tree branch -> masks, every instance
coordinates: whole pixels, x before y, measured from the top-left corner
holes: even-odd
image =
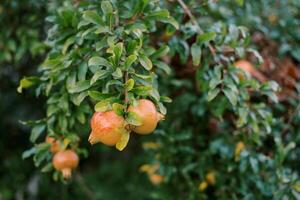
[[[200,26],[199,25],[196,18],[192,13],[188,7],[183,1],[184,0],[177,0],[179,4],[180,4],[184,11],[189,17],[190,18],[192,23],[197,27],[198,31],[199,34],[203,34],[204,32]],[[208,47],[213,56],[217,55],[216,54],[216,52],[214,48],[211,44],[208,44]]]

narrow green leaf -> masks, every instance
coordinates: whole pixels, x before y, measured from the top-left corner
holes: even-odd
[[[33,147],[27,150],[22,153],[22,159],[25,159],[35,154],[36,153],[36,149],[37,148]]]
[[[163,17],[159,19],[158,20],[162,22],[171,24],[177,31],[179,28],[179,24],[174,18],[170,16],[171,17]]]
[[[219,94],[220,90],[219,88],[217,88],[210,90],[208,93],[207,97],[207,101],[211,101]]]
[[[88,91],[88,95],[94,100],[96,101],[100,101],[108,98],[112,96],[110,95],[115,95],[113,94],[102,94],[101,92],[97,91]]]
[[[126,58],[124,66],[127,71],[131,65],[136,61],[137,57],[136,55],[131,55]]]
[[[88,97],[88,92],[83,92],[81,93],[72,95],[71,98],[72,102],[77,106],[79,106],[81,103],[86,97],[87,95]]]
[[[91,66],[104,66],[108,68],[112,68],[112,66],[110,62],[104,58],[96,56],[91,58],[90,58],[88,62],[88,65]]]
[[[155,59],[161,57],[165,56],[166,55],[167,55],[170,49],[167,45],[165,45],[161,47],[151,55],[151,58]]]
[[[95,71],[97,72],[95,73],[90,81],[90,85],[93,85],[97,80],[105,78],[110,74],[110,71],[108,70],[97,70],[99,71]]]
[[[34,126],[31,132],[30,139],[30,141],[34,143],[44,130],[45,130],[46,126],[44,124],[41,124]]]
[[[95,11],[87,10],[88,11],[84,11],[83,15],[83,19],[91,23],[98,25],[103,25],[103,22],[99,14]]]
[[[223,88],[223,92],[231,104],[234,106],[237,104],[237,94],[232,90],[228,88],[225,88],[224,90]]]
[[[152,69],[152,63],[150,59],[145,55],[141,54],[143,55],[140,55],[139,60],[140,64],[147,70],[148,70],[148,71]]]
[[[116,79],[121,79],[123,76],[123,74],[120,68],[117,68],[112,74],[112,76]]]
[[[124,85],[124,86],[127,91],[131,91],[133,89],[135,82],[132,78],[128,80]]]
[[[216,36],[216,33],[214,32],[206,32],[208,33],[204,33],[197,36],[197,43],[201,43],[200,44],[214,40]]]
[[[66,41],[63,46],[62,53],[63,54],[65,55],[68,49],[75,41],[75,36],[71,36],[73,37],[69,37]]]
[[[172,101],[172,99],[166,96],[161,96],[160,99],[161,102],[171,103]]]
[[[201,49],[201,45],[199,45],[195,43],[194,43],[191,48],[191,51],[193,63],[194,66],[199,66],[201,59],[201,55],[202,51]]]
[[[153,64],[162,70],[168,75],[170,75],[172,70],[171,69],[166,63],[159,61],[155,61]]]
[[[154,88],[151,86],[137,86],[139,87],[134,87],[136,88],[132,89],[132,92],[136,94],[137,95],[139,95],[144,96],[149,94],[149,92]]]
[[[113,13],[113,9],[112,4],[108,1],[102,1],[101,4],[101,8],[103,12],[104,15],[111,14]]]
[[[88,80],[83,80],[85,81],[80,81],[78,82],[74,85],[68,88],[69,93],[76,93],[81,92],[90,88],[90,81]]]
[[[118,43],[114,46],[113,51],[115,57],[115,61],[116,63],[119,62],[120,58],[121,58],[123,50],[123,43],[120,42]]]

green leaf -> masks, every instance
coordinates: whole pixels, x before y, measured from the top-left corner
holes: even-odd
[[[201,43],[200,44],[214,40],[216,36],[216,33],[214,32],[207,32],[209,33],[204,33],[197,36],[197,43]]]
[[[53,166],[51,162],[49,163],[47,163],[43,168],[42,166],[41,172],[46,173],[46,172],[50,172],[53,168]]]
[[[95,105],[94,110],[97,112],[104,112],[110,109],[111,107],[110,102],[108,100],[104,100],[99,102]]]
[[[98,25],[103,25],[103,22],[100,16],[96,11],[86,10],[88,11],[84,11],[83,15],[83,19],[91,23]]]
[[[30,139],[30,141],[34,143],[44,130],[45,130],[46,126],[44,124],[41,124],[34,126],[31,132]]]
[[[130,91],[133,89],[135,82],[132,78],[128,80],[127,80],[125,84],[124,83],[125,90]]]
[[[234,106],[237,104],[237,94],[232,90],[228,88],[225,88],[224,90],[223,88],[223,92],[231,104]]]
[[[166,18],[163,17],[159,19],[158,20],[162,22],[171,24],[174,28],[178,30],[179,29],[179,25],[177,21],[172,17],[171,16],[169,17],[164,17]]]
[[[91,66],[104,66],[108,68],[112,68],[112,66],[110,62],[104,58],[96,56],[91,58],[90,58],[88,62],[88,65]]]
[[[139,87],[134,87],[136,88],[132,89],[132,92],[136,94],[137,95],[139,95],[144,96],[149,94],[149,92],[154,88],[151,86],[137,86]]]
[[[63,46],[62,53],[63,54],[65,55],[68,49],[75,41],[75,36],[71,36],[73,37],[68,38],[64,44]]]
[[[127,114],[126,121],[128,123],[135,126],[139,126],[142,125],[142,121],[141,117],[136,114],[137,113],[132,112],[128,112]]]
[[[22,153],[22,159],[25,159],[35,154],[36,153],[36,149],[37,148],[33,147],[27,150]]]
[[[90,81],[90,85],[93,85],[97,80],[105,78],[110,74],[110,71],[108,70],[97,70],[99,71],[95,71],[97,72],[95,73]]]
[[[22,79],[21,79],[19,87],[17,89],[18,92],[21,93],[22,93],[22,89],[25,88],[25,89],[30,87],[40,82],[40,79],[37,77],[33,77],[33,76],[31,77],[25,77]]]
[[[162,57],[168,54],[168,53],[170,49],[168,46],[164,45],[165,46],[160,47],[160,49],[159,49],[152,54],[151,57],[151,58],[156,59],[160,57]]]
[[[83,63],[79,65],[78,72],[77,77],[78,75],[78,80],[81,81],[86,80],[86,75],[88,70],[88,66],[86,62],[83,62]]]
[[[115,113],[120,116],[124,115],[124,112],[125,106],[121,104],[117,103],[113,103],[112,107]]]
[[[160,101],[168,103],[171,103],[172,101],[172,99],[166,96],[161,96],[160,99]]]
[[[113,9],[112,4],[108,1],[102,1],[101,4],[101,8],[103,12],[104,15],[111,14],[113,13]]]
[[[113,51],[115,57],[115,61],[116,63],[119,62],[120,59],[122,55],[123,49],[123,43],[119,42],[121,43],[118,43],[114,46]]]
[[[148,71],[152,69],[152,63],[150,59],[145,55],[141,54],[143,55],[140,55],[139,60],[140,64],[147,70],[148,70]]]
[[[210,90],[208,93],[207,97],[207,101],[211,101],[219,94],[220,90],[219,88],[217,88]]]
[[[120,68],[117,68],[112,74],[112,75],[115,79],[119,79],[123,77],[123,74]]]
[[[194,43],[191,48],[191,51],[193,63],[194,66],[199,66],[201,59],[201,55],[202,51],[201,49],[201,45],[199,45],[195,43]]]
[[[148,20],[152,19],[150,20],[157,19],[155,20],[162,18],[168,18],[170,15],[168,10],[164,9],[161,10],[153,11],[144,18]]]
[[[124,134],[123,132],[121,138],[116,144],[116,148],[120,151],[122,151],[127,145],[129,141],[130,136],[130,132],[126,131],[124,131]]]
[[[72,95],[71,98],[72,101],[75,105],[79,106],[83,100],[84,100],[87,95],[88,97],[88,92],[83,92],[81,93]]]
[[[236,2],[239,6],[243,6],[244,2],[244,0],[235,0]]]
[[[158,67],[158,68],[162,70],[168,75],[170,75],[172,70],[171,69],[166,63],[159,61],[155,61],[153,64]]]
[[[97,101],[100,101],[108,98],[111,97],[111,94],[103,94],[98,91],[88,91],[88,95],[93,99]]]
[[[131,65],[136,61],[137,57],[136,55],[131,55],[126,58],[124,66],[127,71]]]
[[[81,92],[90,88],[90,81],[88,80],[83,80],[85,81],[80,81],[78,82],[74,85],[68,88],[69,93],[77,93]]]

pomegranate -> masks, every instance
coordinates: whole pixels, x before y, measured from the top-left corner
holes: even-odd
[[[60,151],[55,154],[52,160],[53,165],[56,170],[60,171],[65,179],[69,179],[71,177],[71,173],[73,169],[74,169],[78,166],[79,160],[79,158],[77,154],[72,150],[62,150],[64,151]]]
[[[134,113],[141,118],[142,124],[139,126],[134,127],[133,130],[135,133],[142,134],[149,134],[154,131],[157,125],[160,120],[164,119],[164,116],[158,112],[157,111],[155,106],[153,102],[149,100],[145,99],[142,99],[138,100],[138,105],[136,106],[129,106],[128,111]]]
[[[113,111],[108,111],[104,112],[95,112],[91,120],[91,127],[92,131],[88,139],[91,144],[94,144],[100,142],[106,145],[110,146],[114,146],[121,138],[123,132],[126,131],[125,126],[125,122],[124,118],[118,115]]]

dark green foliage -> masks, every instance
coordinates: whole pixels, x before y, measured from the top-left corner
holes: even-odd
[[[260,82],[234,65],[236,60],[248,59],[257,67],[266,59],[257,51],[267,49],[255,41],[254,35],[261,31],[267,40],[276,43],[275,55],[290,57],[299,65],[299,25],[299,4],[298,0],[282,1],[261,0],[257,1],[184,1],[130,0],[126,1],[108,0],[22,1],[12,0],[0,4],[0,23],[3,28],[0,32],[0,99],[2,116],[0,122],[0,152],[4,164],[0,166],[0,199],[94,199],[231,199],[298,199],[300,190],[299,173],[299,109],[298,90],[293,88],[296,95],[283,100],[278,99],[277,92],[286,88],[272,80]],[[122,152],[101,145],[89,146],[88,141],[90,119],[93,113],[114,110],[119,116],[123,116],[128,124],[138,126],[142,121],[133,113],[127,111],[127,106],[136,104],[140,98],[147,98],[154,102],[159,112],[166,114],[166,118],[152,135],[140,137],[131,132],[129,144]],[[51,136],[61,141],[63,148],[72,148],[80,155],[80,165],[70,182],[62,180],[60,174],[53,169],[51,162],[53,156],[49,151],[50,145],[44,142],[46,136]],[[153,173],[163,177],[163,182],[155,187],[148,180]],[[33,158],[34,164],[41,172],[32,169],[29,158]],[[209,183],[208,174],[213,174],[216,183]],[[155,171],[144,170],[146,165]],[[16,95],[16,90],[23,94]]]

